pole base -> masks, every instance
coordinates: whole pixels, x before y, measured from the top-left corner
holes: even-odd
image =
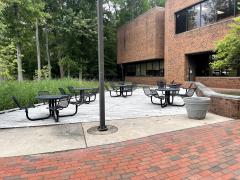
[[[114,126],[110,125],[109,125],[104,128],[100,128],[100,126],[96,126],[92,127],[89,129],[87,131],[88,134],[97,135],[106,135],[116,133],[118,130],[118,128]]]
[[[99,126],[98,129],[98,131],[102,131],[100,132],[104,131],[108,131],[108,127],[107,126],[103,127]]]

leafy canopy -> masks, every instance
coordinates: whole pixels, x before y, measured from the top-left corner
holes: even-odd
[[[215,58],[217,60],[211,63],[211,67],[214,69],[220,69],[231,68],[235,69],[240,67],[240,17],[236,17],[238,18],[235,18],[233,23],[230,25],[231,29],[227,35],[223,40],[221,40],[216,43],[216,53]]]

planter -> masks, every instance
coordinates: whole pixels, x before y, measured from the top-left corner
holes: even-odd
[[[185,105],[187,112],[189,118],[192,119],[196,119],[200,120],[205,119],[206,115],[207,112],[210,104],[210,98],[204,97],[187,97],[183,99],[185,103]]]

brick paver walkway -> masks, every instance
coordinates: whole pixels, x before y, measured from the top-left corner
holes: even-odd
[[[7,179],[82,179],[140,179],[198,179],[240,179],[240,121],[231,121],[223,123],[205,126],[174,132],[166,133],[144,138],[120,143],[64,152],[32,156],[28,156],[5,158],[0,158],[0,178]]]

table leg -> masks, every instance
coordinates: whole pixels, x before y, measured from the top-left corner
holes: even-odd
[[[82,90],[80,90],[80,95],[79,93],[80,97],[80,101],[79,99],[81,105],[84,101],[84,95]]]
[[[120,96],[123,96],[123,87],[120,87]]]
[[[170,99],[170,92],[168,91],[165,92],[166,104],[170,104],[169,105],[171,104]]]
[[[52,102],[52,100],[49,100],[49,110],[50,116],[53,116],[53,112],[51,108],[53,107]]]

